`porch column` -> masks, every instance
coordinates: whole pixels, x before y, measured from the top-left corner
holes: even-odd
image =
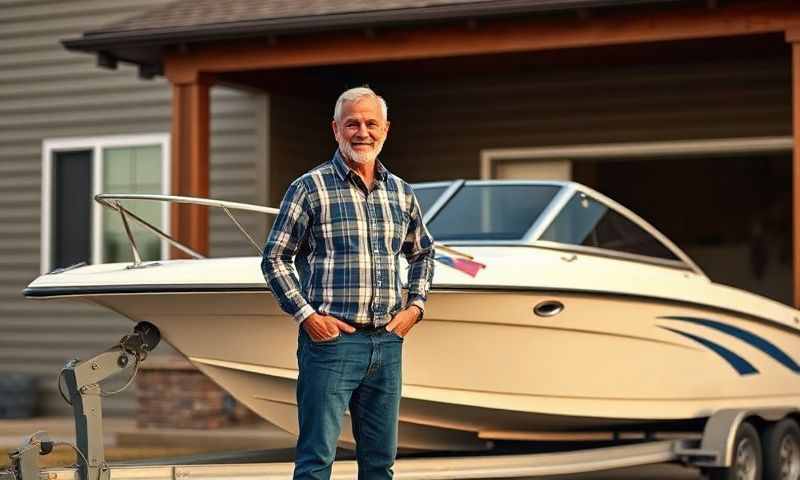
[[[795,308],[800,308],[800,28],[787,31],[786,38],[791,44],[793,99],[793,134],[794,138],[793,157],[793,212],[792,216],[793,232],[793,281],[794,303]]]
[[[210,111],[209,92],[211,81],[209,77],[198,75],[189,80],[173,80],[171,140],[171,195],[209,197],[209,153]],[[182,204],[171,204],[171,236],[202,254],[207,255],[209,250],[209,231],[208,208],[203,206]],[[175,248],[171,248],[170,258],[188,258],[188,256]]]

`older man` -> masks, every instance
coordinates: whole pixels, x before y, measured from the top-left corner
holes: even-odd
[[[283,310],[299,321],[297,398],[300,433],[297,445],[294,479],[329,479],[345,408],[350,410],[360,479],[390,479],[396,453],[403,340],[424,312],[424,303],[433,271],[433,241],[423,223],[418,203],[409,185],[386,169],[377,159],[389,130],[386,103],[369,88],[355,88],[342,93],[335,106],[332,128],[339,147],[332,159],[295,180],[286,193],[264,249],[262,272]],[[403,254],[409,263],[407,299],[402,299],[399,254]]]

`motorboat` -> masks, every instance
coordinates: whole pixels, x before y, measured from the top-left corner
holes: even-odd
[[[574,182],[536,181],[454,181],[417,184],[414,188],[429,229],[437,241],[437,264],[424,319],[405,340],[399,444],[404,449],[479,450],[498,440],[537,440],[573,434],[699,430],[710,415],[722,409],[800,405],[800,364],[800,311],[775,301],[711,281],[683,251],[646,221],[601,193]],[[89,302],[119,313],[135,322],[147,321],[159,327],[162,337],[223,388],[263,418],[296,435],[297,325],[279,309],[260,271],[260,257],[205,258],[185,246],[179,247],[196,258],[147,262],[140,259],[129,228],[134,262],[87,265],[57,270],[35,279],[23,292],[29,298]],[[276,209],[216,200],[150,195],[104,195],[95,198],[104,206],[118,211],[124,222],[147,223],[124,206],[133,201],[164,201],[221,207],[241,229],[231,210],[247,210],[272,215]],[[354,442],[347,416],[340,441],[345,445]],[[168,234],[148,224],[150,230],[177,246]],[[258,252],[260,246],[242,229]]]

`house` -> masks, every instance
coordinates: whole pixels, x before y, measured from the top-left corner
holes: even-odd
[[[163,4],[156,2],[109,23],[83,17],[68,6],[54,3],[83,26],[59,33],[66,48],[90,55],[58,53],[41,39],[19,44],[20,58],[2,73],[4,124],[0,168],[7,184],[0,209],[13,236],[2,238],[2,367],[51,374],[50,362],[29,363],[36,356],[84,349],[120,325],[87,308],[33,305],[18,298],[18,290],[38,272],[82,258],[102,260],[112,246],[124,244],[88,204],[62,201],[115,187],[165,192],[277,205],[290,180],[330,157],[335,147],[330,130],[333,103],[341,90],[367,83],[387,99],[392,127],[382,158],[389,168],[411,182],[463,178],[571,178],[605,193],[645,217],[687,251],[712,279],[760,293],[785,303],[800,304],[799,224],[792,213],[800,201],[794,178],[800,164],[800,10],[793,1],[433,0],[326,1],[181,0]],[[222,233],[224,219],[195,206],[144,212],[198,251],[225,255],[234,252],[233,231]],[[100,184],[96,173],[103,170],[105,148],[127,161],[129,175],[116,183]],[[102,142],[136,133],[152,134],[140,147]],[[149,255],[178,255],[155,243]],[[253,220],[248,226],[265,233],[266,225]],[[90,58],[109,71],[89,68]],[[34,13],[20,13],[20,26]],[[38,82],[40,75],[53,75],[51,82]],[[40,184],[45,202],[38,210]],[[38,218],[44,233],[39,245]]]

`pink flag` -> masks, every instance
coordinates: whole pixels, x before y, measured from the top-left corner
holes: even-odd
[[[455,258],[444,255],[438,255],[434,258],[442,263],[456,269],[473,277],[475,277],[480,270],[487,267],[486,265],[472,260],[461,258]]]

